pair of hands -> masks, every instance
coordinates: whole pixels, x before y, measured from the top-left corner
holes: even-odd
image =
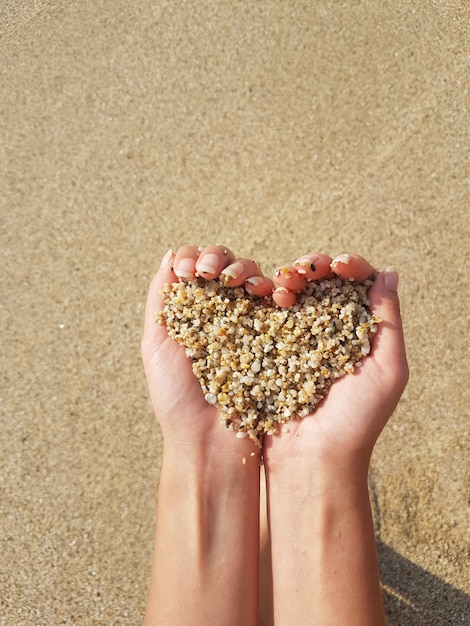
[[[288,459],[315,457],[327,462],[346,467],[352,463],[368,464],[375,443],[397,404],[408,380],[408,371],[397,292],[398,276],[394,267],[379,273],[364,259],[356,255],[340,255],[334,259],[323,254],[306,254],[290,265],[277,269],[272,279],[265,276],[254,261],[238,258],[224,246],[209,246],[202,249],[195,246],[183,246],[174,255],[170,250],[165,256],[149,288],[142,345],[142,355],[153,408],[161,426],[165,442],[184,452],[211,448],[226,459],[232,458],[239,466],[241,457],[250,457],[251,452],[259,452],[248,439],[238,439],[220,423],[219,409],[207,403],[183,348],[168,336],[165,326],[155,323],[156,313],[164,308],[160,291],[165,284],[193,278],[197,274],[208,280],[221,277],[228,286],[244,286],[249,294],[272,297],[277,306],[292,306],[308,280],[319,280],[336,275],[361,281],[376,273],[375,281],[369,291],[370,309],[381,320],[369,355],[354,373],[341,377],[330,389],[328,395],[311,416],[292,421],[276,436],[265,438],[263,453],[265,465],[281,465]]]

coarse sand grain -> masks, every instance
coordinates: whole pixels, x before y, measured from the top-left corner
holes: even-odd
[[[290,309],[277,307],[270,298],[260,298],[247,294],[244,289],[227,287],[221,281],[197,279],[165,285],[163,290],[164,308],[157,316],[157,322],[165,324],[171,337],[185,347],[207,402],[218,407],[227,428],[236,431],[238,437],[249,437],[257,443],[262,436],[276,434],[281,423],[311,414],[336,379],[355,370],[369,353],[379,320],[369,312],[367,293],[372,283],[371,279],[361,282],[338,278],[309,283]]]

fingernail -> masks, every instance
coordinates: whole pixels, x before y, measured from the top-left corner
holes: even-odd
[[[203,256],[201,260],[197,264],[197,272],[200,274],[213,274],[217,273],[219,265],[219,257],[212,253],[210,253]]]
[[[224,269],[222,273],[226,278],[227,276],[227,280],[234,279],[238,278],[241,275],[244,270],[244,266],[243,264],[239,262],[235,262]]]
[[[314,272],[316,271],[315,263],[321,258],[317,255],[313,254],[311,255],[301,257],[294,262],[294,266],[296,266],[296,271],[300,274],[306,274],[308,269]]]
[[[180,278],[185,279],[193,279],[195,272],[195,261],[190,258],[184,258],[179,261],[177,266],[174,269],[175,274]]]
[[[169,265],[170,264],[173,253],[172,249],[170,248],[165,254],[161,260],[160,269],[166,269]]]
[[[264,283],[263,278],[255,276],[253,277],[247,278],[245,282],[255,286],[259,286]]]
[[[341,254],[334,258],[330,265],[330,267],[335,267],[338,263],[342,263],[343,264],[348,265],[351,259],[352,258],[350,254]]]
[[[399,279],[398,269],[394,266],[390,266],[384,270],[384,282],[386,287],[391,291],[397,291],[398,287]]]
[[[274,276],[278,277],[282,276],[284,278],[288,279],[292,277],[293,273],[293,271],[291,267],[287,266],[281,266],[276,269],[274,273]]]

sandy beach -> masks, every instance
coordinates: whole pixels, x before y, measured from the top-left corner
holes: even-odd
[[[291,1],[111,2],[41,0],[31,3],[7,0],[0,5],[0,259],[2,271],[0,309],[0,625],[5,626],[142,624],[150,573],[162,440],[150,405],[139,355],[147,286],[165,250],[185,244],[223,243],[242,257],[256,258],[267,273],[307,252],[360,253],[381,269],[395,264],[400,270],[400,293],[411,376],[405,394],[375,449],[369,478],[389,626],[470,624],[470,467],[468,317],[469,278],[464,263],[470,243],[469,91],[470,5],[462,1],[330,2]]]

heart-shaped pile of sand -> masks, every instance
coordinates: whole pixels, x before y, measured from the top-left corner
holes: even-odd
[[[186,348],[186,354],[193,360],[193,371],[199,380],[207,402],[218,407],[227,428],[237,431],[239,437],[248,436],[256,442],[264,434],[275,434],[285,421],[310,414],[327,393],[334,380],[352,371],[370,351],[370,345],[378,320],[368,310],[367,291],[373,281],[358,282],[337,278],[308,283],[306,290],[299,295],[296,305],[288,309],[277,307],[272,300],[249,296],[244,289],[227,287],[220,281],[198,279],[166,285],[163,291],[164,309],[158,316],[157,322],[165,324],[171,337]]]

